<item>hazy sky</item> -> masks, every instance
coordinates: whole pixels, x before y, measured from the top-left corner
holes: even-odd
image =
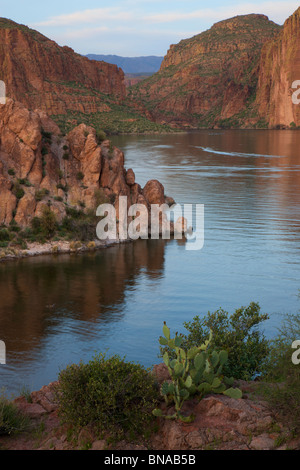
[[[4,0],[0,0],[1,16],[29,26],[39,31],[62,45],[67,45],[71,47],[77,52],[84,54],[90,53],[113,54],[128,56],[153,55],[165,55],[170,45],[182,39],[190,37],[207,29],[215,22],[241,14],[258,13],[266,14],[269,18],[277,23],[282,24],[300,5],[300,1],[275,1],[253,0],[249,1],[237,0],[222,1],[182,0],[80,0],[53,0],[46,2],[39,0]]]

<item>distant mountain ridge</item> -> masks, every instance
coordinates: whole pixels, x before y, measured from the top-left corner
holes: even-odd
[[[154,56],[128,57],[124,57],[116,55],[89,54],[85,56],[92,60],[101,61],[116,65],[121,68],[125,74],[146,74],[155,73],[159,70],[164,57]]]

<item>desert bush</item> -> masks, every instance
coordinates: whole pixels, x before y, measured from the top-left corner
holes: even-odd
[[[41,188],[43,189],[37,190],[35,192],[35,199],[37,202],[42,200],[46,195],[49,195],[49,190],[45,188]]]
[[[98,189],[97,188],[94,192],[95,208],[99,207],[98,206],[109,202],[109,199],[106,195],[102,187]]]
[[[59,405],[59,414],[63,422],[70,424],[76,428],[83,427],[89,425],[100,431],[107,431],[112,435],[120,437],[129,434],[137,437],[147,431],[148,426],[152,419],[152,408],[156,403],[157,391],[154,380],[149,371],[138,364],[128,362],[116,355],[108,358],[103,354],[98,354],[89,363],[69,366],[59,374],[59,383],[56,394]]]
[[[10,239],[10,235],[9,231],[5,228],[1,228],[0,231],[0,241],[9,241]]]
[[[43,209],[42,214],[40,220],[40,226],[41,230],[45,235],[47,237],[52,237],[55,232],[57,228],[57,224],[56,217],[53,211],[47,206],[46,205]]]
[[[39,233],[40,233],[41,229],[41,219],[38,217],[36,216],[32,218],[30,222],[31,228],[33,232],[35,235]]]
[[[76,178],[79,182],[80,181],[84,179],[84,175],[81,171],[76,174]]]
[[[0,435],[6,435],[15,434],[19,432],[23,431],[28,427],[29,419],[23,415],[17,406],[17,405],[10,401],[6,397],[2,396],[0,398]]]
[[[293,341],[300,340],[300,313],[292,315],[287,315],[283,320],[282,324],[278,329],[278,334],[271,342],[270,351],[263,380],[272,385],[264,385],[263,389],[265,396],[272,406],[288,425],[291,431],[300,432],[300,365],[292,363],[292,355],[294,351],[292,348]]]
[[[210,312],[202,318],[195,316],[192,321],[185,322],[184,325],[188,332],[188,336],[183,334],[183,348],[189,348],[204,343],[211,329],[213,333],[213,337],[211,347],[217,351],[226,350],[229,354],[228,362],[224,366],[224,375],[238,379],[248,380],[262,373],[264,366],[264,362],[269,353],[269,343],[258,326],[270,317],[266,314],[260,314],[260,306],[256,303],[252,302],[248,307],[242,307],[238,309],[231,315],[222,308],[212,313]],[[161,347],[161,357],[167,348],[168,347]]]
[[[104,131],[100,130],[99,129],[96,133],[96,136],[98,144],[100,144],[105,140],[107,139],[106,133]]]
[[[87,211],[79,210],[73,207],[66,207],[66,214],[59,229],[61,233],[68,233],[72,234],[72,238],[74,238],[83,242],[84,241],[94,240],[96,236],[96,228],[98,221],[96,216],[93,211]]]
[[[25,193],[23,189],[18,182],[16,182],[13,187],[13,192],[17,199],[21,199],[24,195]]]

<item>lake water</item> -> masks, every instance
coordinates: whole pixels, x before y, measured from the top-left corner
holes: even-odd
[[[108,350],[108,354],[115,353],[148,366],[158,363],[158,340],[164,320],[175,331],[184,331],[182,324],[197,315],[202,316],[221,307],[230,312],[253,301],[259,302],[262,311],[271,317],[263,326],[267,338],[275,335],[284,314],[299,312],[300,264],[300,133],[296,131],[199,131],[180,135],[148,136],[118,136],[111,140],[125,152],[125,166],[135,170],[136,179],[142,186],[150,179],[158,179],[164,185],[166,194],[174,197],[176,202],[205,204],[205,242],[202,251],[187,251],[183,241],[146,240],[113,247],[94,254],[47,256],[0,264],[0,339],[5,341],[7,349],[7,365],[0,365],[0,387],[5,387],[8,392],[18,394],[23,386],[35,390],[57,378],[60,369],[71,363],[89,360],[96,352]]]

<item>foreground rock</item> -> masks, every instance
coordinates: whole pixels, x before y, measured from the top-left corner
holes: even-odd
[[[256,389],[255,383],[240,382],[239,386],[244,390],[244,398],[239,400],[232,399],[222,395],[210,395],[199,401],[198,397],[186,402],[182,411],[195,414],[195,419],[192,423],[188,424],[173,420],[158,419],[158,431],[151,436],[147,442],[133,442],[123,441],[112,444],[104,437],[99,439],[89,427],[82,428],[80,432],[69,438],[70,433],[68,427],[60,424],[54,390],[57,382],[54,382],[31,394],[29,402],[23,396],[14,400],[23,412],[30,418],[32,425],[31,432],[25,433],[16,437],[0,437],[0,448],[13,450],[24,449],[55,450],[85,449],[98,450],[195,450],[251,450],[300,449],[300,439],[290,437],[287,428],[276,419],[276,414],[255,393],[251,399],[249,394]],[[163,364],[154,367],[153,372],[156,376],[159,383],[163,381],[168,377]],[[43,429],[38,438],[34,436],[34,430]],[[163,403],[161,407],[166,408]]]

